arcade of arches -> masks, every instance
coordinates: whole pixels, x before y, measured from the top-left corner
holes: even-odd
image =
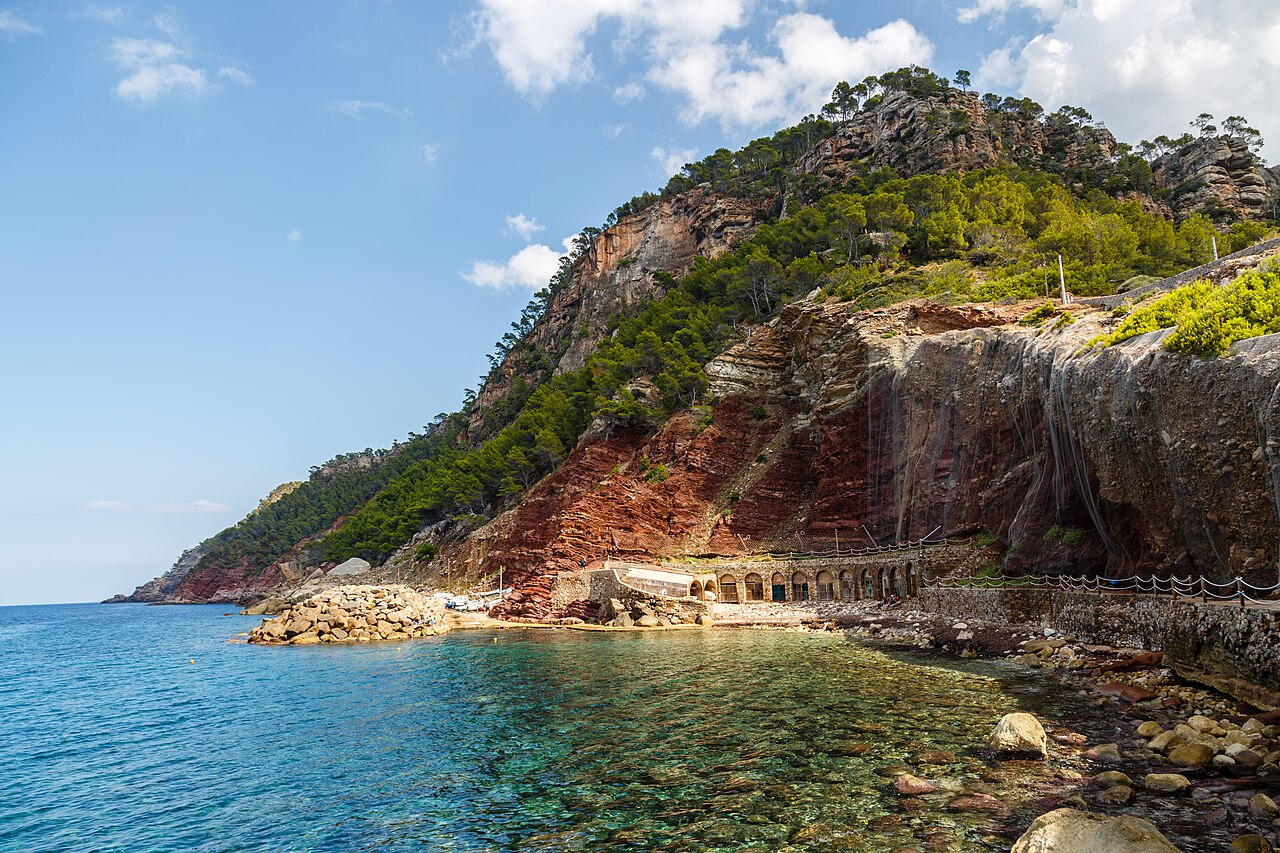
[[[894,595],[905,596],[916,594],[916,584],[911,562],[901,566],[865,567],[833,571],[822,569],[812,572],[802,571],[747,572],[742,574],[721,573],[717,580],[707,579],[692,581],[688,595],[699,600],[713,598],[722,603],[779,602],[882,600]]]

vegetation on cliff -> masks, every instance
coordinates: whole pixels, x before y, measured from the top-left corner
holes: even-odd
[[[1280,333],[1280,273],[1273,264],[1268,268],[1247,272],[1223,288],[1204,280],[1183,287],[1133,311],[1111,335],[1098,339],[1098,343],[1109,346],[1149,332],[1170,328],[1175,329],[1162,343],[1168,351],[1205,356],[1223,355],[1235,342],[1264,335]]]
[[[203,566],[246,564],[261,570],[325,533],[306,558],[338,561],[354,556],[381,562],[430,523],[497,512],[561,463],[593,422],[606,431],[622,424],[653,422],[700,402],[709,384],[703,367],[748,326],[769,320],[782,305],[809,294],[867,309],[922,295],[964,302],[1043,296],[1056,277],[1057,255],[1063,256],[1069,289],[1080,295],[1110,294],[1211,259],[1213,238],[1225,252],[1251,244],[1268,230],[1258,222],[1240,222],[1224,233],[1202,214],[1176,223],[1158,213],[1159,204],[1132,196],[1151,189],[1152,169],[1146,158],[1163,146],[1120,147],[1104,167],[1091,171],[1069,157],[1077,129],[1099,130],[1089,114],[1069,106],[1049,115],[1036,102],[987,95],[977,102],[994,134],[1014,138],[1027,123],[1042,122],[1047,146],[1037,162],[1014,156],[1004,168],[905,177],[867,161],[850,164],[835,182],[798,168],[804,157],[855,117],[898,97],[921,98],[925,130],[958,139],[968,132],[969,115],[957,107],[961,93],[928,69],[910,68],[837,88],[822,115],[732,152],[722,149],[680,171],[659,194],[644,193],[612,212],[604,229],[664,198],[706,184],[722,194],[776,198],[775,218],[759,226],[753,237],[715,259],[699,258],[681,280],[654,271],[659,298],[625,309],[581,369],[555,374],[566,338],[534,334],[553,299],[571,280],[577,259],[603,230],[587,227],[547,288],[538,292],[496,346],[486,384],[501,372],[512,375],[511,392],[480,407],[469,390],[464,413],[440,417],[427,432],[387,451],[361,453],[314,470],[305,484],[208,541]],[[1215,351],[1274,324],[1274,286],[1236,294],[1179,296],[1177,322],[1186,326],[1187,351]],[[1212,303],[1217,311],[1237,311],[1239,320],[1220,327],[1193,310]],[[1166,322],[1166,314],[1136,312],[1125,326]],[[956,82],[967,89],[967,75],[956,74]]]
[[[1096,192],[1079,199],[1053,177],[1007,168],[950,176],[923,175],[903,180],[886,171],[852,181],[844,188],[780,221],[761,226],[754,237],[716,259],[699,259],[680,281],[668,280],[665,295],[616,318],[613,329],[581,369],[552,378],[528,395],[510,423],[484,444],[467,449],[450,446],[411,465],[321,544],[322,558],[336,561],[355,556],[381,562],[425,525],[455,516],[490,512],[510,502],[561,463],[591,422],[654,421],[696,404],[708,385],[703,365],[725,348],[740,325],[765,321],[783,304],[818,289],[829,298],[854,300],[858,307],[881,305],[916,296],[946,293],[956,301],[981,301],[1043,294],[1049,258],[1067,257],[1071,288],[1086,294],[1110,293],[1133,275],[1165,275],[1211,257],[1210,234],[1226,245],[1253,240],[1249,228],[1222,235],[1204,217],[1193,217],[1178,227],[1131,202],[1121,203]]]

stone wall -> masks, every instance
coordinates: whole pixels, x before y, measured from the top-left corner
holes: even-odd
[[[1033,623],[1051,626],[1087,642],[1164,651],[1165,661],[1182,677],[1208,685],[1238,699],[1262,707],[1280,707],[1280,611],[1268,609],[1146,595],[1119,595],[1038,590],[924,589],[919,596],[924,610],[954,617],[1006,623]]]

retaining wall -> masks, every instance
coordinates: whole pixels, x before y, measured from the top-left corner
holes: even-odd
[[[1146,595],[1125,595],[1014,589],[982,590],[930,588],[919,592],[922,609],[949,616],[1011,624],[1028,623],[1052,626],[1085,642],[1164,651],[1166,663],[1184,678],[1206,684],[1240,700],[1265,708],[1280,707],[1280,610],[1208,603]]]

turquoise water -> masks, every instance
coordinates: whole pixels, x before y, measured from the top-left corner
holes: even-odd
[[[396,645],[257,647],[226,642],[258,620],[224,616],[226,606],[170,607],[70,605],[0,608],[0,761],[7,779],[0,802],[0,850],[343,850],[538,851],[891,850],[908,843],[952,850],[1008,849],[989,816],[948,811],[945,803],[960,789],[988,791],[1014,801],[1029,797],[1027,777],[987,764],[976,750],[1002,712],[1021,706],[1053,718],[1073,702],[1028,678],[987,665],[891,655],[832,636],[748,631],[604,634],[563,631],[464,632]],[[947,791],[921,799],[900,800],[886,786],[904,766],[937,780]],[[923,750],[954,750],[957,756],[919,756]]]

